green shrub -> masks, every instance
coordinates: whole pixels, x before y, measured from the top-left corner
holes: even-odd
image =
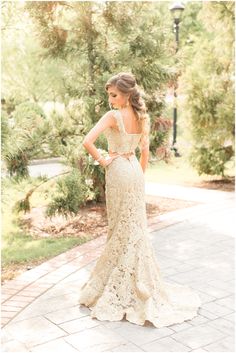
[[[84,178],[81,174],[77,169],[73,169],[71,173],[57,181],[56,186],[57,190],[56,194],[52,197],[52,201],[48,206],[46,212],[47,216],[52,216],[56,214],[62,215],[66,217],[70,215],[75,215],[79,212],[80,207],[86,203],[87,197],[89,192],[89,188],[86,183]]]
[[[171,119],[167,118],[159,117],[157,118],[156,118],[151,127],[150,142],[150,151],[154,157],[155,156],[160,157],[160,154],[164,154],[163,155],[161,159],[164,159],[166,163],[167,162],[169,161],[170,155],[168,151],[169,146],[169,137],[172,125]],[[163,149],[164,153],[159,153],[162,152]]]
[[[12,115],[13,119],[13,126],[10,128],[7,120],[5,119],[3,123],[3,138],[2,155],[10,176],[22,177],[26,177],[29,175],[28,168],[28,161],[37,154],[42,147],[42,137],[46,130],[45,128],[42,132],[45,121],[45,116],[41,108],[36,103],[26,102],[18,105]]]
[[[16,108],[13,114],[13,117],[17,125],[23,125],[26,129],[27,127],[31,129],[36,127],[42,122],[42,118],[45,119],[46,117],[42,109],[37,103],[31,102],[26,102],[19,104]]]
[[[225,175],[226,163],[233,157],[234,153],[232,146],[224,147],[219,146],[214,148],[209,149],[205,147],[196,148],[191,155],[190,160],[193,166],[197,170],[199,175],[203,174],[212,175],[221,175],[223,178]]]
[[[15,143],[15,144],[10,140],[8,138],[8,140],[4,147],[3,152],[3,158],[10,176],[23,178],[29,176],[28,163],[28,156],[27,151],[24,147],[22,148]]]
[[[3,147],[8,135],[9,135],[10,130],[9,128],[8,121],[8,117],[6,112],[2,110],[1,113],[1,143],[2,147]]]
[[[198,16],[205,28],[201,35],[196,38],[194,42],[191,65],[186,65],[184,74],[181,79],[181,93],[187,96],[182,108],[185,116],[185,121],[192,140],[192,150],[190,158],[191,163],[197,170],[199,174],[219,175],[224,176],[227,165],[231,160],[234,154],[235,138],[235,122],[234,118],[235,106],[234,94],[235,89],[234,84],[234,67],[233,48],[235,27],[234,22],[234,5],[230,2],[204,2],[202,9],[199,13]]]

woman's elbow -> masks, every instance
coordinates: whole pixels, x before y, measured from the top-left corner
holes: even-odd
[[[141,151],[141,157],[144,159],[149,159],[149,150],[150,149],[146,148],[145,149]]]
[[[88,139],[85,137],[82,143],[82,145],[86,148],[90,143],[89,139]]]

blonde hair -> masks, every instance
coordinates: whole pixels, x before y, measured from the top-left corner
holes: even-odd
[[[144,145],[148,138],[150,127],[149,117],[147,111],[145,103],[142,97],[142,92],[136,82],[135,76],[131,73],[121,72],[114,76],[109,79],[105,85],[105,89],[108,90],[109,87],[113,86],[117,88],[122,94],[129,96],[129,101],[134,111],[135,115],[137,119],[141,124],[142,129],[142,133],[141,144]]]

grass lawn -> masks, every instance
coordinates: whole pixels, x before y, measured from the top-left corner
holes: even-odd
[[[40,179],[35,179],[25,180],[19,183],[9,178],[4,178],[2,182],[2,280],[11,278],[16,268],[27,268],[27,265],[38,264],[67,250],[88,240],[88,238],[75,237],[54,237],[36,238],[31,235],[21,226],[20,215],[17,215],[12,209],[15,202],[24,197],[27,191],[40,183]],[[32,206],[44,205],[48,202],[45,198],[45,195],[41,193],[43,188],[41,187],[41,192],[35,192],[32,196]],[[48,188],[48,183],[44,186]]]
[[[145,181],[150,182],[173,184],[190,186],[203,186],[207,183],[210,185],[213,181],[218,182],[222,180],[222,178],[218,176],[214,176],[204,175],[199,176],[196,170],[191,167],[185,157],[173,157],[171,161],[168,164],[163,161],[150,162],[145,175]],[[227,169],[227,176],[232,177],[234,176],[234,168],[232,164],[230,164]]]

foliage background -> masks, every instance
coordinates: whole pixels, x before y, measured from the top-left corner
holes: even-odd
[[[234,1],[183,1],[185,8],[180,26],[180,49],[176,56],[173,23],[169,9],[171,2],[166,1],[152,2],[134,1],[130,2],[40,1],[10,2],[3,1],[2,6],[2,98],[4,146],[3,155],[11,175],[27,175],[27,164],[30,159],[53,156],[63,156],[71,163],[71,156],[86,158],[80,145],[83,137],[99,118],[109,109],[104,86],[107,79],[113,74],[119,71],[133,71],[139,84],[143,88],[152,123],[151,136],[151,152],[154,156],[158,147],[169,142],[168,127],[164,133],[157,121],[160,117],[171,120],[173,104],[166,104],[166,95],[172,92],[179,76],[178,103],[179,108],[178,127],[179,148],[185,153],[186,146],[192,146],[190,160],[199,173],[224,175],[225,166],[234,154],[234,70]],[[34,103],[43,109],[46,119],[31,130],[27,105]],[[10,141],[16,140],[14,133],[6,127],[16,123],[19,142],[13,149]],[[101,137],[98,142],[98,147],[106,149],[106,141]],[[17,123],[14,119],[21,103],[21,108]],[[211,136],[213,125],[215,137]]]
[[[173,30],[173,22],[169,9],[171,3],[167,1],[151,2],[135,1],[131,2],[107,1],[96,2],[76,1],[36,1],[12,2],[4,1],[2,5],[2,64],[3,70],[2,87],[2,128],[3,140],[2,147],[3,157],[10,176],[28,177],[28,162],[34,158],[60,156],[74,169],[92,179],[91,188],[95,190],[94,195],[95,200],[104,199],[104,175],[96,167],[86,168],[91,163],[81,144],[84,136],[105,112],[109,109],[104,86],[108,78],[116,72],[129,71],[135,74],[138,83],[143,90],[151,120],[150,151],[152,157],[156,157],[162,146],[169,147],[172,109],[176,103],[178,107],[178,133],[179,145],[199,174],[220,175],[224,177],[227,164],[234,156],[234,3],[230,1],[198,2],[185,1],[185,8],[180,29],[180,49],[177,53]],[[178,101],[171,99],[171,104],[167,104],[166,96],[173,94],[173,87],[178,87]],[[106,149],[106,140],[101,135],[97,142],[97,148]],[[164,153],[163,158],[167,161],[171,153]]]

